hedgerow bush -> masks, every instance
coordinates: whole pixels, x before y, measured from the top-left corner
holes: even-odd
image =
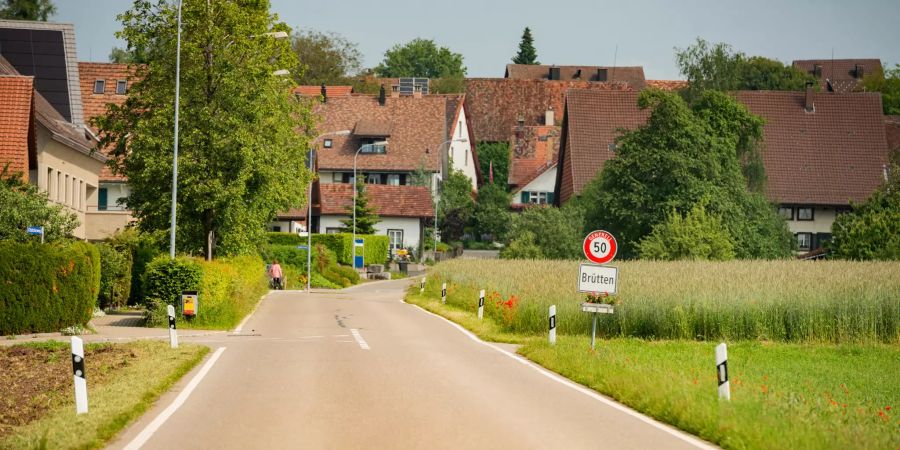
[[[146,267],[142,280],[144,297],[143,301],[147,306],[149,314],[148,318],[154,326],[158,319],[153,317],[153,313],[161,309],[164,319],[166,306],[170,304],[175,305],[180,315],[180,297],[183,290],[199,290],[202,279],[202,269],[196,260],[184,257],[172,259],[167,255],[162,255],[151,261]]]
[[[101,243],[96,245],[100,256],[101,270],[100,289],[98,298],[99,308],[121,307],[126,304],[130,295],[132,276],[132,252],[128,249],[118,249],[108,243]]]
[[[100,258],[97,249],[91,245],[80,242],[61,244],[18,243],[3,240],[0,244],[0,334],[5,335],[33,332],[54,332],[66,327],[85,324],[90,320],[99,290],[100,280]]]
[[[337,263],[351,266],[353,233],[338,233],[336,234],[313,234],[312,238],[313,246],[321,244],[331,249],[337,256]],[[356,237],[364,240],[364,259],[366,264],[382,264],[387,261],[389,253],[389,240],[388,236],[372,235],[363,235],[357,234]],[[269,243],[273,245],[288,245],[294,247],[307,244],[307,239],[291,233],[270,232],[269,237]]]

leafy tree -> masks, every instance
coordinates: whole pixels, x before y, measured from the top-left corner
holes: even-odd
[[[519,46],[518,54],[511,60],[516,64],[535,65],[540,64],[537,60],[537,52],[533,44],[533,39],[530,28],[526,27],[524,30]]]
[[[856,206],[852,212],[838,215],[832,227],[833,239],[829,246],[833,257],[858,260],[900,260],[900,166],[894,165],[891,169],[889,181],[863,204]]]
[[[109,56],[109,60],[111,63],[130,64],[142,64],[147,62],[145,55],[137,49],[124,49],[114,46],[111,51]]]
[[[454,53],[445,47],[438,47],[433,40],[417,38],[403,45],[398,44],[385,52],[384,59],[374,70],[380,77],[415,77],[438,78],[450,77],[461,78],[465,76],[466,70],[463,64],[463,55]]]
[[[665,221],[670,210],[687,211],[702,200],[707,201],[708,212],[720,217],[734,242],[736,256],[742,258],[776,258],[789,256],[792,248],[792,237],[784,221],[761,193],[748,191],[739,161],[738,148],[744,140],[752,140],[761,135],[762,122],[730,96],[716,91],[705,91],[692,108],[677,94],[648,89],[639,95],[639,107],[653,109],[646,125],[624,134],[617,139],[617,158],[607,162],[603,171],[584,189],[582,202],[587,206],[586,224],[591,228],[604,228],[616,235],[619,242],[619,253],[624,257],[638,256],[640,240],[652,232],[654,226]]]
[[[430,93],[437,94],[453,94],[464,93],[466,88],[466,79],[462,76],[450,76],[431,80],[430,81]]]
[[[501,186],[494,184],[489,184],[484,186],[478,191],[477,200],[473,215],[474,224],[479,236],[484,235],[492,235],[494,240],[499,240],[504,238],[508,229],[511,218],[509,210],[510,202],[509,194]]]
[[[489,183],[489,176],[492,166],[493,170],[494,184],[501,186],[504,190],[508,190],[508,174],[510,158],[509,142],[479,142],[477,146],[478,158],[483,179],[483,183]]]
[[[712,44],[699,38],[694,44],[684,49],[676,49],[676,60],[682,75],[687,78],[688,86],[682,91],[687,99],[692,102],[701,97],[702,92],[708,90],[730,91],[737,90],[804,90],[807,82],[816,82],[812,76],[778,61],[758,56],[749,57],[743,53],[734,51],[730,45],[723,43]]]
[[[515,250],[506,251],[504,257],[529,257],[521,255],[530,255],[532,242],[540,251],[540,257],[552,259],[575,259],[580,257],[583,253],[581,245],[583,237],[583,226],[584,220],[583,211],[576,206],[568,204],[561,208],[542,206],[535,206],[527,208],[520,214],[514,215],[511,227],[508,235],[511,239],[507,247]]]
[[[719,217],[707,213],[704,204],[700,203],[694,206],[684,217],[676,211],[672,210],[665,221],[654,226],[651,233],[639,242],[640,258],[659,260],[680,260],[684,259],[699,260],[730,260],[735,258],[734,246],[730,234]]]
[[[298,63],[287,42],[266,36],[267,31],[288,29],[283,23],[275,22],[267,0],[233,0],[212,2],[184,2],[182,40],[177,242],[181,251],[202,252],[210,259],[214,253],[234,254],[253,253],[275,213],[305,204],[305,188],[311,176],[304,166],[309,136],[296,130],[312,130],[312,118],[307,106],[290,96],[290,79],[272,75],[277,69],[296,67]],[[110,106],[106,115],[93,121],[101,133],[102,145],[115,149],[114,170],[127,176],[132,190],[127,202],[143,231],[168,230],[170,221],[173,137],[176,14],[172,3],[135,0],[132,9],[118,16],[124,27],[118,36],[147,57],[148,64],[140,67],[125,104]]]
[[[300,63],[298,69],[294,71],[296,83],[306,85],[345,85],[349,83],[349,77],[358,74],[361,70],[362,56],[355,43],[349,41],[337,33],[307,30],[294,34],[292,44],[292,48]]]
[[[525,231],[501,250],[500,255],[501,259],[546,259],[541,249],[537,244],[535,234],[530,231]]]
[[[47,21],[49,17],[56,13],[56,9],[51,0],[6,0],[0,4],[5,3],[4,7],[0,8],[0,19],[24,20],[37,21]]]
[[[368,197],[363,180],[361,178],[356,183],[355,187],[357,191],[355,205],[346,207],[346,212],[349,217],[340,221],[343,225],[342,232],[349,233],[353,232],[353,215],[354,207],[356,210],[356,234],[375,234],[375,225],[381,221],[380,217],[376,213],[373,207],[370,207],[368,203]]]
[[[472,195],[471,180],[461,171],[457,170],[450,173],[448,177],[443,181],[438,213],[439,219],[438,224],[441,240],[447,242],[458,241],[463,235],[471,219],[474,208],[474,202]]]
[[[49,203],[47,194],[41,191],[34,185],[22,179],[21,174],[9,172],[8,163],[0,171],[0,240],[12,240],[22,242],[36,240],[40,237],[28,235],[26,231],[28,226],[44,226],[45,242],[56,241],[68,237],[78,225],[77,216],[57,204]]]
[[[872,92],[880,92],[882,97],[883,111],[884,115],[900,115],[900,64],[896,64],[894,68],[881,72],[877,72],[864,78],[863,85],[866,90]]]

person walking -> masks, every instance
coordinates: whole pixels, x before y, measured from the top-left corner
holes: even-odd
[[[274,289],[279,290],[283,290],[284,288],[282,283],[283,275],[282,269],[277,259],[273,261],[273,263],[270,268],[270,274],[273,280]]]

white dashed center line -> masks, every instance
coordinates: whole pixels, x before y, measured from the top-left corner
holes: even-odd
[[[365,350],[369,350],[370,348],[366,341],[363,338],[360,333],[357,329],[351,329],[351,333],[356,341],[359,345],[361,349]]]

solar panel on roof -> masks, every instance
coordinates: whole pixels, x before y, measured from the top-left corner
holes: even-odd
[[[0,28],[0,52],[21,75],[35,76],[35,89],[42,94],[53,107],[67,120],[72,121],[69,89],[66,66],[65,47],[63,32],[58,30],[35,30],[11,28]]]

